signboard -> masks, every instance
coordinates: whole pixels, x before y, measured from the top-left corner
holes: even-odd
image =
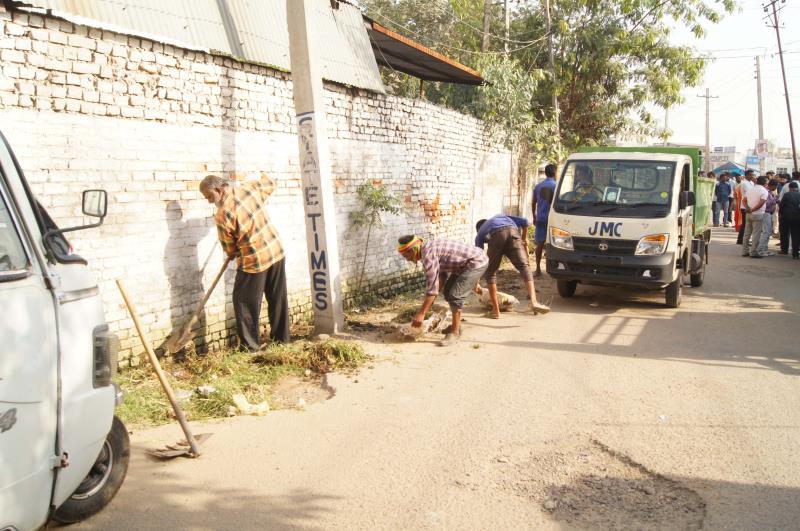
[[[768,140],[762,139],[756,140],[756,145],[755,149],[756,153],[761,160],[767,157],[769,153],[769,144]]]
[[[746,159],[746,165],[749,166],[753,165],[754,166],[759,165],[760,161],[759,157],[757,156],[747,156]]]

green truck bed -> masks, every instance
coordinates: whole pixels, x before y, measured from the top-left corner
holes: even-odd
[[[694,214],[694,223],[693,232],[696,237],[706,231],[710,223],[714,190],[716,182],[714,180],[698,176],[698,172],[702,162],[702,152],[699,148],[679,147],[657,147],[653,146],[639,147],[598,146],[600,147],[588,147],[577,149],[580,153],[597,152],[603,153],[614,152],[626,152],[657,153],[683,155],[691,157],[694,171],[693,178],[693,187],[695,194],[696,202]]]

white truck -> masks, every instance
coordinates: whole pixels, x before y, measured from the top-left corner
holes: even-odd
[[[683,286],[688,278],[692,287],[700,286],[704,281],[711,232],[708,226],[714,181],[697,176],[700,159],[699,150],[688,148],[630,148],[609,147],[588,149],[571,155],[566,162],[555,193],[548,221],[547,258],[547,273],[556,279],[559,294],[566,298],[574,296],[578,284],[636,287],[646,289],[664,289],[666,306],[677,308],[681,302]]]
[[[112,381],[117,365],[117,341],[105,321],[98,287],[83,258],[74,254],[63,232],[99,226],[106,213],[106,191],[84,190],[82,198],[82,213],[98,220],[90,225],[59,229],[32,194],[19,165],[4,136],[0,135],[0,336],[0,530],[26,531],[40,528],[52,519],[64,523],[76,522],[98,512],[112,499],[126,476],[130,451],[127,430],[113,414],[122,394]]]

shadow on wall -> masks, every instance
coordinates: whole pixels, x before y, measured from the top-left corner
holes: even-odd
[[[213,254],[213,249],[205,259],[203,264],[199,264],[198,245],[206,229],[204,219],[184,219],[183,209],[178,201],[168,201],[165,207],[165,216],[169,232],[169,237],[165,246],[163,259],[164,273],[170,287],[170,300],[169,305],[172,330],[169,337],[179,332],[181,328],[191,316],[205,292],[202,279],[204,270]],[[205,312],[201,312],[198,322],[193,328],[196,345],[204,344],[207,330]]]

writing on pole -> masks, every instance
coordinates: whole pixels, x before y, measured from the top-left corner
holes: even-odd
[[[317,156],[316,138],[314,132],[314,112],[298,114],[298,131],[300,146],[300,167],[303,178],[303,196],[305,215],[311,223],[306,225],[314,245],[309,251],[309,261],[311,273],[311,279],[312,301],[315,308],[320,311],[326,310],[330,305],[330,281],[326,253],[326,245],[323,227],[323,216],[320,199],[321,178]]]

